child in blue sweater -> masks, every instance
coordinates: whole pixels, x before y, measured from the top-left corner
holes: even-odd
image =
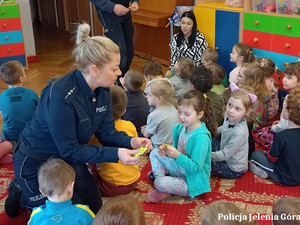
[[[69,225],[73,224],[80,225],[92,225],[95,216],[88,206],[79,204],[72,204],[71,199],[73,195],[73,191],[75,180],[75,171],[71,166],[61,159],[57,158],[52,158],[43,164],[39,170],[38,175],[39,188],[42,194],[47,197],[46,204],[39,207],[33,209],[28,225],[39,225],[54,224],[58,223],[62,225]]]
[[[150,159],[155,179],[154,184],[155,189],[148,193],[147,197],[150,202],[159,202],[173,194],[192,198],[203,193],[211,191],[209,182],[210,178],[211,162],[210,163],[211,151],[211,138],[216,132],[216,124],[212,109],[210,100],[203,94],[199,91],[195,90],[191,90],[182,94],[178,101],[178,118],[181,122],[173,127],[173,146],[169,145],[163,145],[158,149],[154,149],[150,154]],[[167,170],[168,176],[166,174]]]

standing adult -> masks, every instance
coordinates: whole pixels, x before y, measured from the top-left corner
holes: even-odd
[[[89,37],[90,28],[88,24],[81,24],[78,28],[76,42],[73,52],[78,69],[71,72],[45,88],[42,92],[39,105],[33,116],[32,120],[28,122],[21,134],[13,160],[14,171],[16,178],[9,184],[9,193],[5,203],[5,210],[8,216],[13,217],[17,216],[20,208],[29,209],[44,204],[45,198],[40,192],[37,177],[39,167],[51,157],[62,158],[74,168],[76,175],[73,198],[73,203],[87,204],[95,214],[102,207],[101,192],[89,171],[86,163],[116,162],[120,160],[125,164],[131,165],[136,164],[138,159],[131,156],[139,150],[129,150],[128,148],[138,149],[143,146],[152,147],[150,140],[143,138],[133,138],[124,133],[115,130],[111,107],[109,88],[113,86],[118,76],[121,72],[119,68],[120,55],[118,46],[106,37]],[[86,145],[93,134],[103,145],[112,147],[101,147],[97,145]]]
[[[122,72],[122,77],[129,70],[133,57],[134,53],[133,42],[133,38],[134,32],[132,24],[131,12],[136,12],[139,8],[139,0],[89,0],[96,6],[97,14],[104,28],[104,32],[105,36],[109,38],[115,42],[119,46],[121,54],[121,59],[120,68]]]
[[[197,23],[195,15],[192,11],[187,11],[182,14],[180,22],[180,28],[178,33],[174,35],[174,37],[170,44],[171,50],[171,63],[170,68],[173,72],[173,68],[176,62],[177,61],[182,58],[188,58],[194,61],[196,66],[201,65],[201,56],[203,52],[207,49],[208,45],[206,41],[205,36],[197,30]]]

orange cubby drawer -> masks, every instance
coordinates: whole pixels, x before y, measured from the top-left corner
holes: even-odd
[[[20,18],[8,18],[4,19],[1,19],[0,22],[0,32],[9,31],[21,30],[21,23]]]
[[[269,51],[271,51],[272,41],[272,34],[268,33],[260,32],[249,30],[244,30],[243,33],[243,43],[247,44],[253,48],[261,49]]]
[[[285,36],[281,35],[275,35],[274,33],[273,38],[272,51],[275,52],[284,54],[288,55],[297,56],[299,55],[300,48],[300,38],[294,37]]]
[[[0,45],[0,57],[6,57],[18,55],[23,55],[25,54],[24,43],[21,42],[19,43],[10,44]]]

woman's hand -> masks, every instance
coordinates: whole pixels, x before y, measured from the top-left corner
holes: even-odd
[[[180,154],[180,153],[177,149],[170,145],[165,145],[167,146],[161,145],[159,148],[159,154],[162,155],[166,155],[172,158],[173,158],[177,159]]]
[[[134,12],[138,10],[139,8],[139,6],[137,2],[132,2],[129,7],[129,10],[132,12]]]
[[[124,6],[120,4],[115,4],[114,9],[113,7],[113,11],[116,15],[121,16],[126,15],[129,11],[129,9]]]
[[[131,147],[134,149],[139,149],[141,147],[146,147],[147,149],[146,153],[150,152],[150,149],[151,151],[153,147],[151,141],[147,138],[132,138],[130,142]]]
[[[139,152],[140,151],[139,149],[131,150],[124,148],[119,148],[118,151],[118,156],[120,161],[125,165],[134,165],[138,164],[138,161],[139,157],[135,157],[133,156],[134,154]]]

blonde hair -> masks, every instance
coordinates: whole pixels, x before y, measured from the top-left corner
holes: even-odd
[[[217,85],[221,84],[225,77],[225,70],[222,66],[215,63],[208,65],[208,67],[206,67],[212,71],[212,81],[213,85]]]
[[[191,71],[194,69],[195,65],[193,61],[191,59],[187,58],[181,58],[178,62],[179,69],[180,71],[179,76],[183,79],[189,79]]]
[[[288,196],[289,197],[284,197],[278,200],[275,204],[273,208],[272,213],[274,216],[278,216],[278,219],[274,219],[273,222],[274,225],[299,225],[300,223],[300,221],[295,219],[294,220],[290,220],[286,219],[284,220],[281,216],[285,214],[287,215],[289,214],[293,216],[299,216],[300,214],[300,198],[299,198]]]
[[[20,81],[20,76],[21,78],[24,74],[24,70],[22,65],[19,61],[13,60],[14,61],[9,61],[1,65],[0,70],[0,74],[1,78],[5,84],[10,85],[18,84]]]
[[[266,95],[268,95],[270,94],[266,84],[263,70],[256,64],[252,63],[246,63],[241,67],[245,68],[244,72],[244,76],[243,80],[244,80],[243,86],[249,86],[253,89],[254,93],[257,97],[258,102],[261,103],[265,104],[266,102]]]
[[[202,216],[202,225],[253,225],[258,224],[254,221],[249,222],[251,215],[250,213],[249,213],[245,210],[235,205],[234,203],[225,201],[226,200],[221,200],[210,203],[203,211]],[[242,217],[240,218],[245,218],[245,220],[234,220],[226,219],[219,216],[229,216],[230,214],[239,215]]]
[[[164,79],[158,79],[151,81],[151,82],[148,87],[148,92],[151,92],[151,94],[158,98],[162,98],[162,102],[165,103],[170,103],[175,106],[176,106],[175,97],[175,90],[172,84],[168,81]]]
[[[287,107],[286,107],[288,111],[289,116],[289,120],[295,123],[295,124],[300,126],[300,87],[298,87],[291,90],[287,99]]]
[[[218,57],[218,53],[216,49],[210,48],[208,48],[202,53],[201,58],[205,60],[210,60],[214,63],[217,63]]]
[[[109,199],[102,207],[98,212],[94,220],[93,225],[146,225],[145,219],[145,215],[143,210],[139,202],[133,196],[129,194],[130,195],[122,195]]]
[[[276,69],[276,67],[274,61],[270,58],[258,58],[258,60],[257,58],[255,62],[258,66],[262,67],[261,68],[264,72],[264,74],[266,78],[270,78],[274,73]]]
[[[71,182],[75,181],[75,172],[73,168],[63,160],[59,158],[52,158],[45,162],[40,168],[38,172],[38,181],[40,190],[42,194],[48,197],[54,196],[56,195],[58,196],[64,193],[66,189]]]
[[[110,92],[112,104],[112,113],[115,120],[120,119],[123,115],[126,109],[128,102],[127,96],[126,93],[123,88],[122,88],[117,85],[114,86],[110,88]]]
[[[143,83],[143,78],[139,72],[140,71],[133,69],[131,69],[127,71],[124,77],[124,81],[128,90],[134,92],[136,92],[141,89],[141,87]]]
[[[214,113],[210,99],[200,91],[196,90],[189,90],[181,95],[178,100],[178,105],[187,106],[188,106],[192,105],[197,113],[200,113],[202,110],[204,113],[203,118],[202,116],[201,121],[205,122],[207,128],[210,132],[213,138],[214,136],[215,138],[217,131],[217,125],[216,120],[214,116]]]
[[[234,44],[233,49],[237,52],[238,56],[242,56],[243,58],[243,63],[250,63],[254,61],[255,60],[255,56],[253,55],[252,48],[247,44],[241,43],[239,43],[235,45]]]
[[[93,64],[100,68],[105,64],[109,63],[113,54],[120,54],[119,48],[113,41],[106,37],[100,36],[89,37],[90,27],[88,23],[84,23],[79,25],[77,31],[76,40],[76,44],[74,48],[72,53],[75,58],[75,61],[78,67],[78,69],[84,73],[88,73],[89,66]]]
[[[295,63],[290,63],[285,67],[285,71],[283,71],[287,74],[293,75],[297,77],[298,84],[300,81],[300,62],[293,62]]]

